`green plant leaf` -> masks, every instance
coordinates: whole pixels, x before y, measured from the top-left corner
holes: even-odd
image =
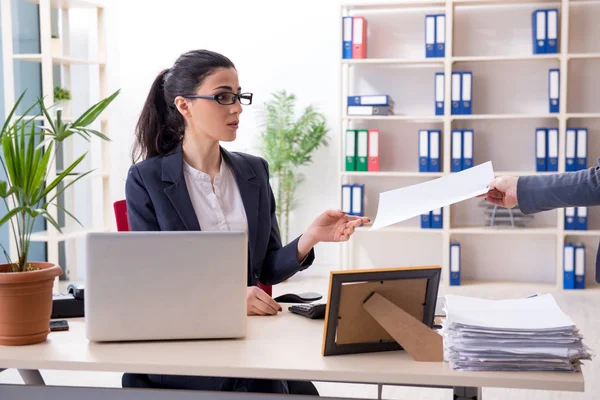
[[[0,221],[0,226],[4,225],[6,223],[12,218],[18,214],[22,212],[26,212],[28,207],[20,206],[11,210],[4,215]]]
[[[73,127],[85,127],[91,124],[117,96],[121,90],[119,89],[110,96],[100,101],[91,107],[85,112],[73,123]]]
[[[53,119],[47,110],[46,106],[41,98],[38,98],[38,102],[40,105],[40,107],[49,124],[51,129],[48,133],[54,133],[57,131],[56,126],[54,123]]]
[[[45,210],[44,211],[40,213],[40,215],[54,226],[58,232],[62,233],[62,229],[56,220]]]
[[[75,221],[82,227],[83,227],[83,224],[71,213],[61,206],[56,203],[52,203],[56,208],[62,211],[69,216]]]
[[[87,154],[87,152],[77,159],[66,169],[51,182],[42,193],[40,197],[39,201],[43,198],[61,183],[69,173],[71,173],[81,162]]]

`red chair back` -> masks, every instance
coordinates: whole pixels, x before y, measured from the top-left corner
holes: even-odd
[[[130,227],[128,219],[126,200],[120,200],[113,203],[114,210],[117,228],[118,231],[130,231]],[[259,282],[259,285],[263,291],[264,291],[270,296],[272,296],[272,286],[264,285]]]

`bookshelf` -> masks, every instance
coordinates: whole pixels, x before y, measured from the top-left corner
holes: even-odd
[[[549,172],[535,172],[535,128],[558,128],[558,172],[565,172],[566,128],[582,126],[588,128],[588,167],[595,165],[600,138],[600,99],[595,92],[591,77],[600,73],[600,43],[592,38],[600,36],[600,1],[538,0],[471,0],[371,2],[364,1],[342,3],[339,16],[340,72],[340,128],[338,165],[340,184],[364,184],[364,214],[375,219],[379,192],[407,186],[449,175],[451,168],[451,133],[453,129],[474,129],[474,165],[492,160],[496,176],[545,175]],[[563,289],[562,269],[563,247],[567,241],[584,244],[586,248],[586,288],[594,284],[594,263],[600,232],[600,210],[588,208],[588,231],[569,231],[564,229],[564,209],[539,213],[523,228],[487,227],[481,199],[471,199],[443,208],[443,229],[421,229],[419,217],[371,233],[368,226],[359,227],[351,239],[340,247],[340,267],[346,269],[436,264],[442,266],[442,284],[449,285],[450,243],[456,240],[462,244],[461,280],[465,285],[484,284],[488,282],[537,283]],[[379,129],[379,172],[345,171],[345,132],[349,129]],[[559,9],[558,54],[532,54],[532,11],[543,8]],[[343,16],[363,16],[367,21],[367,59],[343,59],[341,53]],[[350,116],[346,114],[347,96],[388,94],[394,102],[394,116]],[[418,173],[418,130],[441,130],[440,153],[441,173]],[[451,72],[473,71],[473,112],[468,115],[453,115],[451,109]],[[445,58],[425,58],[425,15],[445,13]],[[550,113],[548,109],[548,69],[560,69],[560,113]],[[436,116],[434,108],[434,74],[444,72],[444,116]]]
[[[63,115],[64,122],[73,122],[75,117],[100,100],[108,96],[105,24],[105,12],[103,3],[99,1],[75,0],[17,0],[37,5],[39,14],[39,53],[18,53],[13,50],[13,22],[19,15],[12,7],[16,4],[11,1],[1,1],[3,51],[5,116],[9,112],[20,93],[16,93],[15,69],[22,68],[24,64],[39,64],[42,86],[41,94],[48,108],[54,103],[53,97],[54,87],[59,84],[72,92],[71,109],[74,115]],[[78,137],[71,137],[63,143],[62,155],[51,161],[47,180],[53,180],[61,170],[61,164],[69,164],[86,151],[87,157],[80,166],[82,171],[95,170],[90,174],[65,191],[61,198],[64,207],[75,215],[84,224],[83,228],[71,218],[60,215],[54,206],[49,208],[49,213],[61,223],[62,233],[47,223],[47,230],[32,233],[31,241],[46,243],[46,259],[63,267],[63,279],[75,281],[79,279],[83,260],[82,238],[88,232],[108,229],[113,226],[113,217],[110,190],[110,144],[93,137],[89,143]],[[77,26],[85,25],[93,41],[84,55],[72,55],[70,39],[74,22],[80,22]],[[101,115],[90,127],[110,137],[109,120]],[[72,76],[83,77],[90,84],[86,87],[73,86]],[[16,248],[12,234],[10,237],[11,258],[15,258]],[[55,31],[60,39],[60,53],[53,45]],[[40,124],[47,123],[45,117],[37,117]],[[85,18],[85,22],[77,21],[73,18]]]

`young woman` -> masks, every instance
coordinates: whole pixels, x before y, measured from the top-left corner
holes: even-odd
[[[194,50],[181,55],[170,69],[162,71],[153,83],[137,125],[133,161],[144,160],[130,167],[126,184],[126,196],[129,222],[132,230],[227,230],[247,232],[249,253],[248,266],[247,315],[272,315],[281,310],[281,306],[257,286],[259,282],[269,285],[278,283],[309,267],[314,261],[314,246],[320,242],[339,242],[348,240],[357,226],[370,220],[366,218],[348,216],[340,210],[327,210],[317,217],[303,234],[288,244],[282,245],[275,213],[276,205],[269,181],[268,165],[264,159],[244,153],[229,152],[220,146],[221,141],[229,142],[235,139],[244,105],[252,104],[252,94],[242,92],[234,64],[226,56],[206,50]],[[200,377],[182,377],[150,376],[150,380],[161,387],[210,390],[240,390],[264,392],[289,392],[287,381],[273,381]]]

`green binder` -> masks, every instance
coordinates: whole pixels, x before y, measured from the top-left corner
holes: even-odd
[[[356,170],[364,172],[368,171],[368,130],[364,129],[360,129],[362,130],[357,130],[357,149],[356,153],[357,157],[357,166]]]
[[[346,130],[346,144],[345,167],[345,171],[356,171],[356,130]]]

